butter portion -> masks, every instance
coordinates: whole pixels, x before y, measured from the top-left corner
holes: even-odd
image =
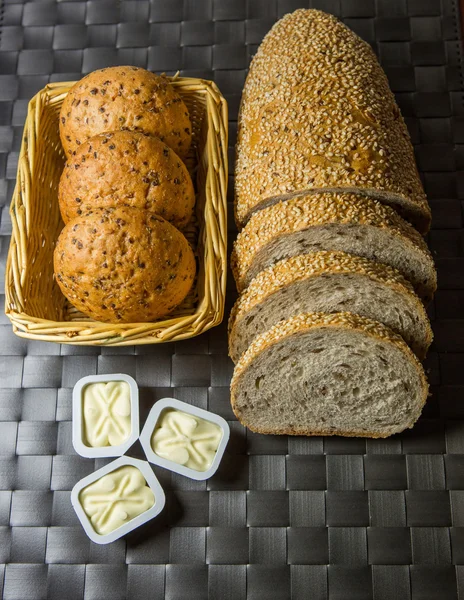
[[[130,385],[125,381],[109,381],[107,382],[91,383],[85,386],[83,390],[82,406],[83,414],[83,441],[87,446],[94,447],[116,446],[125,442],[131,434],[131,418]]]
[[[147,484],[145,478],[138,468],[128,465],[112,471],[86,487],[79,493],[79,501],[85,513],[89,518],[94,529],[99,535],[105,535],[115,530],[142,513],[150,509],[155,503],[155,498],[152,490]]]
[[[151,439],[151,445],[154,452],[159,456],[197,471],[206,471],[211,466],[223,434],[222,428],[212,422],[176,409],[166,409],[161,413]]]

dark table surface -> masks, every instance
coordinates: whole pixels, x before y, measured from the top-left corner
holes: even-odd
[[[221,599],[440,600],[464,599],[464,236],[461,201],[464,193],[464,88],[457,2],[450,0],[313,0],[312,6],[332,12],[373,45],[385,69],[409,127],[435,220],[428,240],[438,265],[439,288],[430,311],[436,338],[426,363],[433,395],[414,430],[384,441],[334,438],[277,438],[250,434],[236,422],[229,406],[229,382],[233,366],[227,356],[225,324],[192,341],[150,347],[86,348],[25,341],[14,336],[7,319],[0,313],[0,586],[5,600],[101,600],[166,598],[184,600],[203,598]],[[113,0],[23,2],[0,0],[0,278],[2,285],[11,224],[8,213],[28,100],[49,81],[72,80],[102,66],[133,63],[153,70],[214,79],[230,103],[231,169],[238,103],[249,62],[263,36],[279,16],[310,3],[299,0]],[[84,374],[124,372],[136,377],[141,389],[141,423],[155,400],[170,395],[221,414],[231,423],[231,441],[219,473],[207,482],[195,482],[156,468],[167,495],[167,506],[161,518],[107,547],[90,543],[70,506],[70,491],[76,481],[105,463],[76,456],[71,443],[71,389]],[[234,297],[233,282],[229,280],[229,306]],[[236,232],[230,218],[230,238]],[[130,454],[140,456],[137,446]]]

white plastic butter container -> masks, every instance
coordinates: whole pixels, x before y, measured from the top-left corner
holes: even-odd
[[[71,501],[74,509],[86,533],[91,540],[98,544],[108,544],[118,539],[157,516],[163,509],[165,505],[165,495],[163,490],[150,465],[145,461],[140,460],[127,457],[121,457],[84,478],[77,483],[72,490],[71,495]],[[128,465],[133,466],[140,470],[145,479],[147,484],[153,492],[155,501],[154,505],[150,508],[116,529],[107,534],[103,535],[96,532],[80,501],[79,496],[82,490],[104,476],[118,469]]]
[[[104,375],[93,375],[82,378],[76,383],[73,390],[72,405],[72,439],[74,448],[79,455],[90,458],[115,457],[122,456],[138,439],[140,430],[139,417],[139,397],[137,384],[133,378],[125,374],[106,374]],[[129,385],[130,393],[131,417],[131,431],[129,436],[122,444],[96,447],[89,446],[85,443],[84,434],[83,397],[85,387],[90,384],[95,383],[113,382],[114,381],[124,381]]]
[[[220,416],[210,412],[172,398],[165,398],[156,402],[149,414],[140,436],[140,441],[149,462],[190,478],[196,480],[205,480],[211,477],[217,470],[223,455],[230,436],[230,429],[228,423]],[[160,417],[165,409],[173,409],[190,414],[206,421],[212,422],[221,428],[222,434],[215,456],[209,468],[204,471],[199,471],[160,456],[155,453],[152,447],[151,439]]]

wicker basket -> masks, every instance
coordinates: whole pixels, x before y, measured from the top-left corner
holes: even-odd
[[[125,345],[148,344],[186,339],[197,335],[220,323],[223,317],[226,285],[227,249],[226,193],[227,189],[227,104],[214,83],[199,79],[175,77],[170,80],[189,108],[193,131],[192,148],[186,163],[197,185],[196,214],[185,234],[196,251],[199,266],[197,278],[191,293],[171,315],[157,322],[116,325],[93,321],[78,312],[62,295],[53,277],[53,252],[56,240],[63,226],[57,200],[57,188],[64,163],[64,156],[59,137],[58,117],[61,105],[73,82],[50,84],[30,101],[20,153],[16,186],[10,210],[13,228],[6,269],[6,312],[17,335],[25,338],[71,344],[92,345]]]

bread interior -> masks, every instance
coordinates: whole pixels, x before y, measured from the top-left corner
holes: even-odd
[[[322,327],[284,338],[261,352],[245,370],[237,381],[235,389],[235,409],[241,421],[256,431],[267,433],[310,434],[336,434],[384,437],[403,430],[414,423],[421,411],[423,386],[417,366],[407,358],[402,350],[389,342],[378,339],[359,331],[333,327]]]
[[[419,296],[426,302],[430,300],[434,287],[433,277],[434,269],[427,259],[425,254],[418,249],[402,235],[394,233],[390,229],[355,223],[342,224],[338,223],[332,223],[311,227],[276,237],[255,254],[245,277],[245,286],[261,271],[282,259],[305,253],[323,250],[339,250],[389,265],[397,269],[405,278],[411,282]]]
[[[306,312],[321,312],[330,313],[347,311],[373,319],[386,325],[402,336],[420,358],[424,358],[429,341],[429,329],[424,313],[417,310],[417,299],[404,288],[390,286],[371,279],[367,275],[352,273],[325,273],[320,275],[297,281],[279,289],[248,311],[236,321],[231,337],[231,356],[236,362],[255,337],[280,321],[295,315]]]

